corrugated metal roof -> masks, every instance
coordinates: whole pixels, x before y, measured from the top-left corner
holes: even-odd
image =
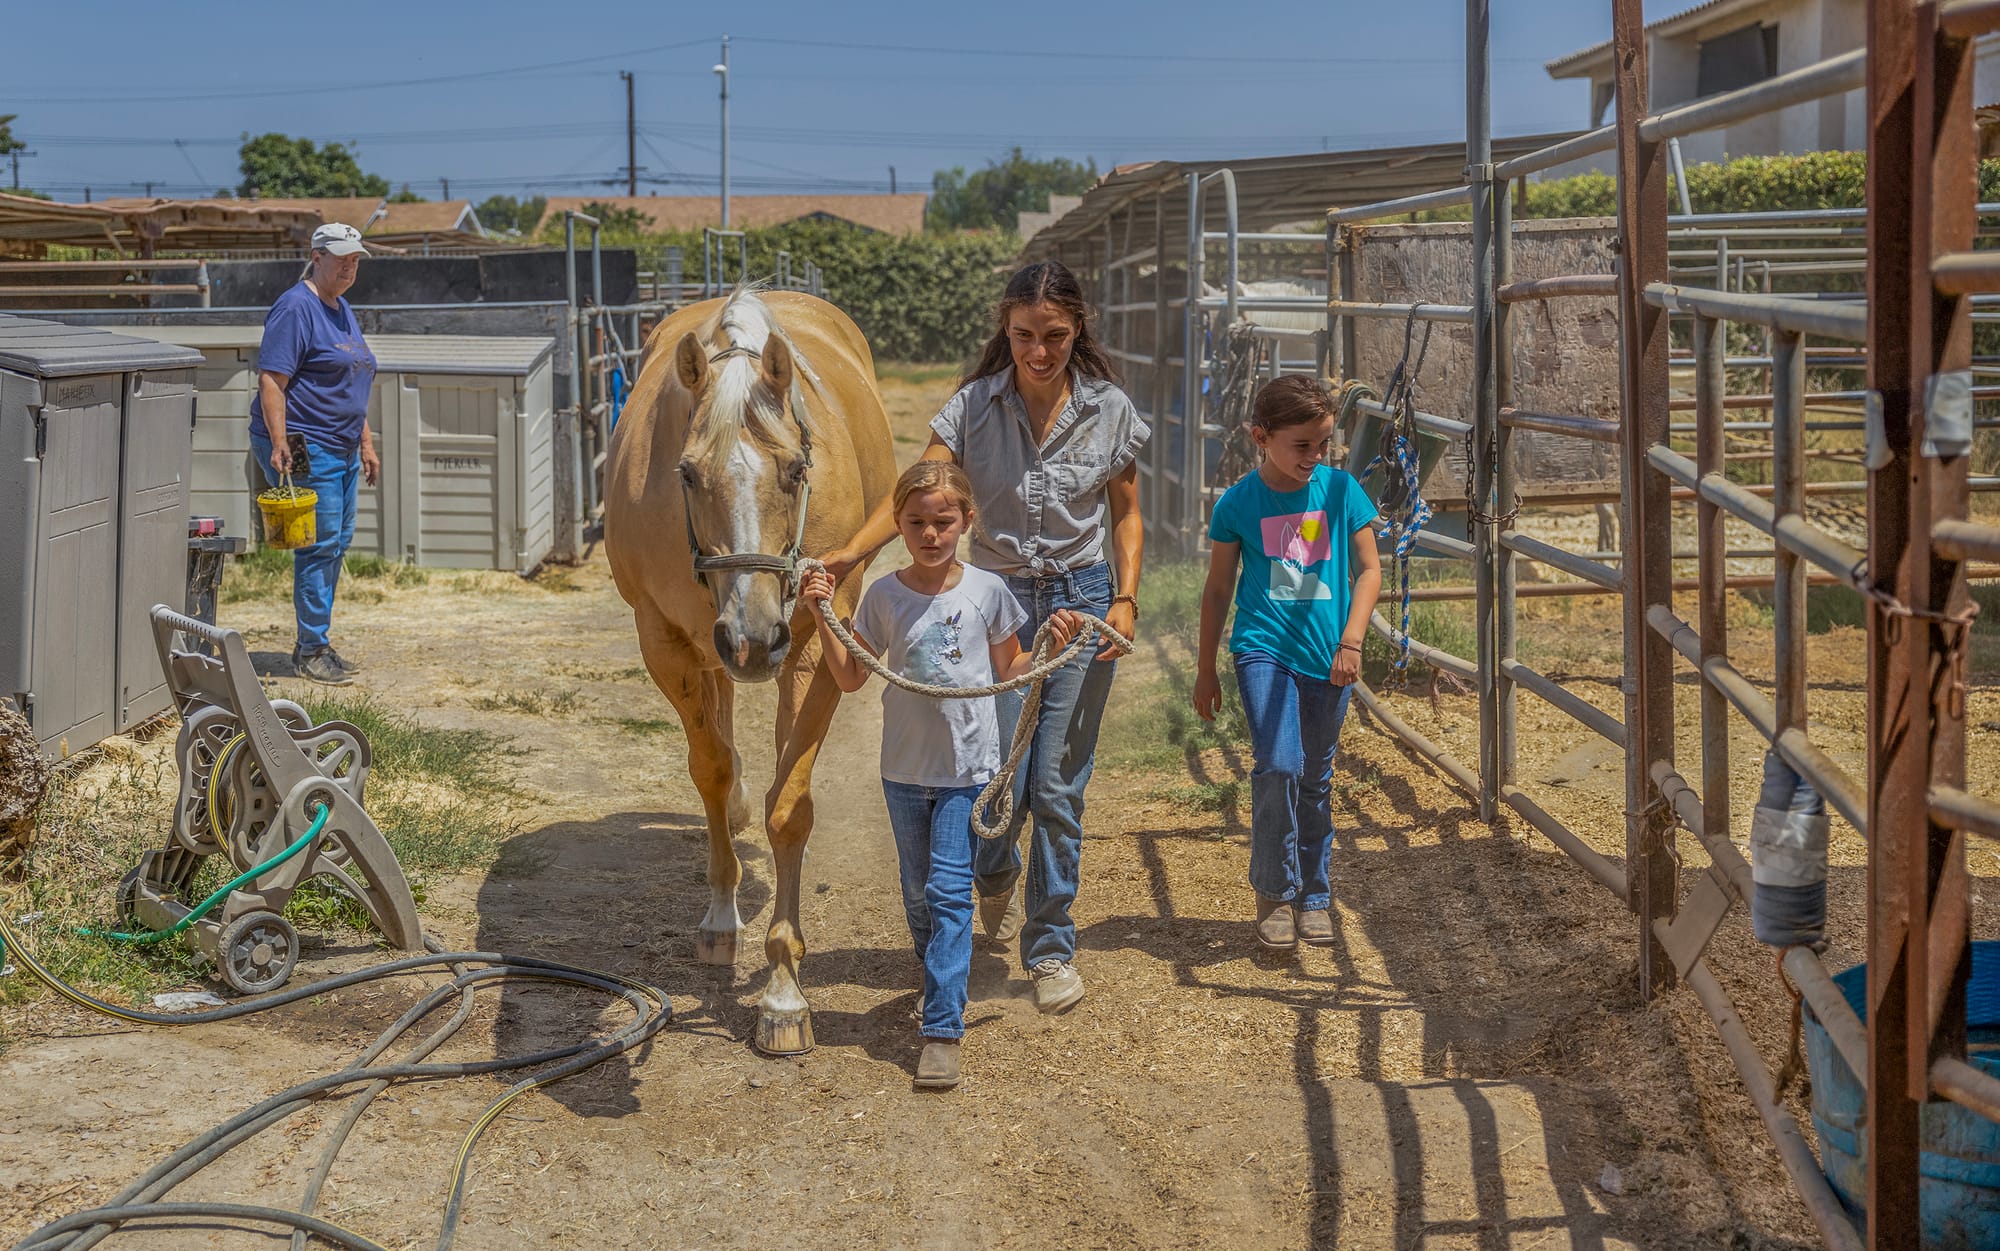
[[[367,341],[377,358],[379,370],[404,372],[512,375],[528,373],[555,348],[553,337],[383,334],[367,336]]]
[[[1318,220],[1329,208],[1361,205],[1463,184],[1466,147],[1461,143],[1230,160],[1144,162],[1114,168],[1084,196],[1081,204],[1027,240],[1022,255],[1031,260],[1053,255],[1056,247],[1085,238],[1101,245],[1106,220],[1125,205],[1159,196],[1169,240],[1187,237],[1186,175],[1205,175],[1227,168],[1232,172],[1237,190],[1240,231],[1263,231],[1284,224]],[[1496,163],[1539,150],[1583,132],[1558,133],[1493,139],[1492,158]],[[1204,204],[1208,230],[1222,228],[1224,196],[1212,186]],[[1147,210],[1142,219],[1151,231],[1151,213]]]
[[[96,327],[71,326],[46,320],[0,315],[0,366],[22,373],[47,378],[148,369],[190,368],[204,363],[200,352],[150,339],[119,334]]]

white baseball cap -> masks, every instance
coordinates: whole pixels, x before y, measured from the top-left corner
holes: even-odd
[[[311,238],[311,249],[316,251],[323,250],[335,256],[344,256],[367,252],[360,231],[350,225],[330,221],[315,229]]]

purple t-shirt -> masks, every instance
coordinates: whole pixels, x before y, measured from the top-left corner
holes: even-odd
[[[345,298],[339,299],[337,308],[328,306],[302,281],[280,295],[266,315],[258,369],[288,375],[284,418],[287,433],[300,433],[310,443],[344,455],[358,447],[365,424],[377,363]],[[252,395],[251,430],[268,438],[260,392]]]

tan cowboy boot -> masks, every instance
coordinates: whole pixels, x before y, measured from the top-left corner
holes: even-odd
[[[1335,929],[1329,910],[1324,909],[1301,910],[1298,917],[1296,931],[1299,941],[1311,945],[1331,945],[1335,940]]]
[[[1296,916],[1294,904],[1288,901],[1269,900],[1258,896],[1258,919],[1255,929],[1258,942],[1267,949],[1289,951],[1295,949],[1297,944]]]
[[[914,1083],[918,1088],[933,1089],[946,1089],[954,1087],[960,1083],[960,1041],[956,1039],[931,1039],[927,1038],[917,1065]]]

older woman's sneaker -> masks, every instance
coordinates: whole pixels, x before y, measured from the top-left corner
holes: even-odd
[[[322,648],[308,654],[295,651],[293,655],[293,664],[296,675],[322,685],[341,686],[352,684],[353,677],[337,663],[330,648]]]
[[[1033,984],[1033,996],[1036,1008],[1045,1013],[1057,1013],[1071,1006],[1083,997],[1084,985],[1081,976],[1068,961],[1049,959],[1036,963],[1030,971]]]

